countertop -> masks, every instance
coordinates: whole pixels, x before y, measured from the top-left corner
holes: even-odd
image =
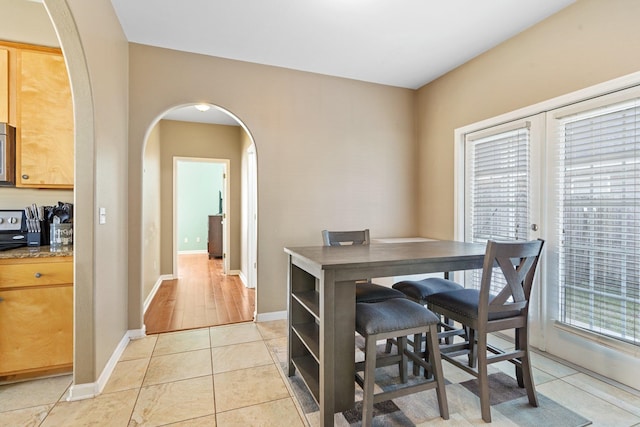
[[[36,258],[55,257],[60,257],[73,256],[73,246],[69,246],[52,249],[50,246],[28,247],[25,246],[20,248],[0,251],[0,259]]]

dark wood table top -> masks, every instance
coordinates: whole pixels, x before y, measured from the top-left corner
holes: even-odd
[[[313,246],[284,248],[285,252],[293,257],[301,258],[325,270],[347,268],[364,268],[373,266],[380,267],[387,265],[406,265],[432,263],[454,263],[464,259],[481,264],[485,253],[485,245],[472,243],[440,240],[440,241],[405,242],[395,243],[373,243],[369,245],[325,246]]]

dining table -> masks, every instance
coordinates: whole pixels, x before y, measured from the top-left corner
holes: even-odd
[[[320,413],[320,425],[325,426],[334,426],[334,414],[353,408],[355,401],[355,283],[360,280],[432,273],[445,273],[482,268],[486,245],[457,241],[432,240],[385,243],[373,243],[366,245],[284,247],[288,260],[288,377],[298,373],[318,404]]]

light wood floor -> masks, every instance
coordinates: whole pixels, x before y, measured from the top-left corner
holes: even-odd
[[[222,259],[208,259],[208,254],[178,254],[178,279],[163,281],[145,314],[144,319],[147,334],[151,334],[235,323],[253,320],[255,305],[255,289],[247,289],[237,275],[223,275]]]

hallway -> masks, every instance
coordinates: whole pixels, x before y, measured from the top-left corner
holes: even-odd
[[[223,259],[209,259],[206,253],[178,254],[179,279],[164,280],[144,316],[147,334],[152,334],[228,324],[248,321],[252,321],[255,309],[255,289],[247,289],[237,275],[223,275]]]

